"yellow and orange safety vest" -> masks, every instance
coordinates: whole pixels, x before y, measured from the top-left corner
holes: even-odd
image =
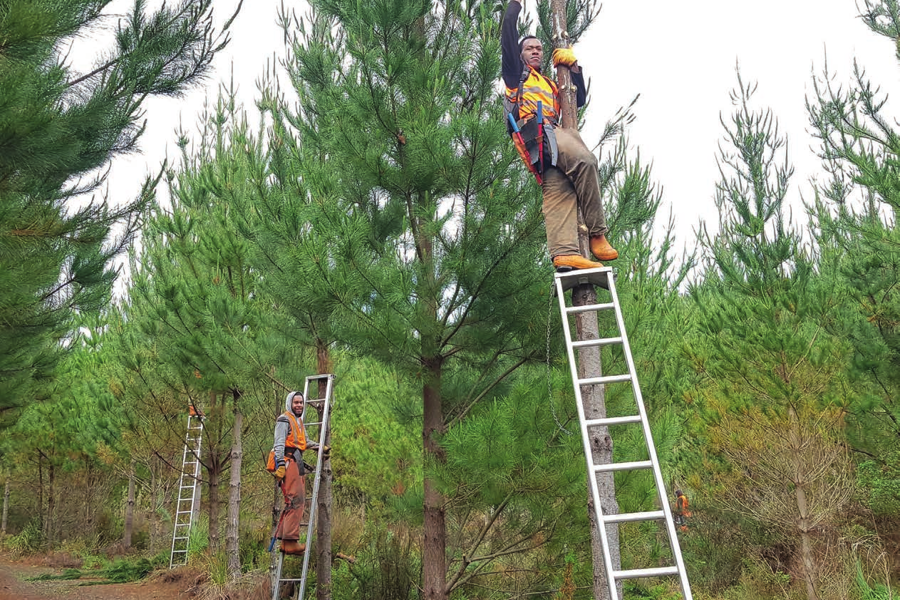
[[[510,105],[518,109],[518,121],[526,121],[536,114],[538,102],[542,102],[543,116],[554,125],[558,123],[560,111],[558,86],[555,82],[543,75],[531,66],[526,66],[527,72],[523,71],[523,80],[520,84],[520,88],[506,88],[506,98]]]

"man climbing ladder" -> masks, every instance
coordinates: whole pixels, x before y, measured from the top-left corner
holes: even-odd
[[[270,544],[270,553],[274,548],[276,538],[282,539],[280,552],[274,557],[272,587],[272,600],[278,600],[282,584],[296,583],[296,600],[304,600],[308,581],[310,559],[312,552],[319,543],[330,544],[330,534],[325,532],[324,540],[314,539],[320,487],[323,474],[323,464],[327,461],[330,448],[326,443],[329,439],[329,426],[334,377],[331,373],[306,377],[303,393],[291,392],[285,400],[285,412],[276,420],[275,443],[266,467],[281,481],[285,499],[285,505]],[[302,555],[302,569],[299,578],[283,576],[285,556],[291,554]],[[302,453],[304,449],[316,449],[315,467],[310,467],[304,463]],[[312,494],[307,497],[305,493],[304,471],[313,471]],[[320,396],[316,398],[309,397],[311,388],[318,389]],[[318,413],[318,420],[306,410],[311,407]],[[309,513],[304,522],[304,512],[308,502]]]
[[[520,0],[510,0],[501,28],[502,74],[506,88],[506,106],[511,119],[511,128],[518,131],[515,138],[520,141],[520,152],[542,185],[544,214],[550,255],[557,270],[563,272],[575,269],[599,268],[604,265],[581,256],[578,245],[577,207],[581,208],[590,239],[591,252],[600,261],[614,260],[619,254],[606,239],[607,228],[599,187],[597,159],[584,143],[577,130],[559,127],[560,115],[559,90],[555,82],[542,74],[543,47],[541,41],[534,36],[526,35],[519,42],[517,20],[522,7]],[[553,53],[553,66],[562,64],[570,67],[576,91],[578,108],[585,104],[586,94],[583,74],[571,49],[556,49]]]
[[[300,527],[305,507],[305,469],[302,452],[308,449],[313,450],[319,449],[316,444],[308,444],[304,425],[301,416],[305,407],[304,395],[299,392],[290,392],[285,399],[285,411],[276,420],[274,436],[274,451],[276,471],[272,474],[280,481],[285,503],[276,530],[275,537],[281,541],[281,549],[284,553],[302,555],[306,549],[305,544],[299,543]]]

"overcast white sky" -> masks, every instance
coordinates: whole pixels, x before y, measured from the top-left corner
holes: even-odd
[[[574,49],[592,82],[591,104],[582,137],[592,147],[605,121],[639,92],[641,97],[635,109],[637,119],[628,133],[631,146],[640,148],[643,160],[653,162],[653,178],[664,187],[663,210],[674,207],[680,243],[694,244],[692,231],[701,218],[716,220],[713,196],[718,174],[715,157],[723,131],[718,119],[721,112],[727,118],[732,109],[728,94],[736,86],[735,65],[739,60],[744,81],[757,81],[756,107],[771,107],[789,141],[790,156],[796,168],[791,203],[799,208],[800,192],[809,197],[808,180],[819,168],[812,150],[803,98],[811,92],[812,73],[821,73],[827,53],[829,67],[840,82],[849,82],[854,56],[864,66],[874,82],[893,95],[887,109],[898,106],[898,67],[892,41],[870,32],[859,19],[855,0],[757,0],[751,3],[734,0],[604,0],[600,18]],[[256,83],[270,60],[284,55],[283,35],[275,20],[280,0],[247,0],[232,29],[232,43],[215,60],[216,71],[205,86],[178,100],[158,99],[147,103],[148,132],[141,140],[142,154],[115,160],[109,189],[112,198],[135,196],[145,175],[157,168],[165,156],[176,157],[175,131],[179,124],[194,133],[205,97],[215,98],[217,85],[234,77],[244,107],[255,111]],[[234,10],[238,0],[216,0],[217,20],[224,21]],[[115,0],[108,12],[123,14],[131,4],[130,0]],[[307,2],[284,0],[285,4],[304,15]],[[525,0],[526,9],[533,9],[536,0]],[[87,49],[98,44],[81,39]]]

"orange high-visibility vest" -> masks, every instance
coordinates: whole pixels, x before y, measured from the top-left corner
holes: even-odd
[[[307,447],[307,442],[305,434],[305,427],[291,411],[284,411],[283,416],[287,416],[291,431],[291,435],[287,436],[285,442],[285,448],[295,448],[301,450],[305,450]],[[285,455],[289,454],[286,450]]]
[[[518,110],[518,121],[526,120],[536,114],[538,102],[542,103],[544,118],[549,120],[554,125],[558,123],[560,111],[560,107],[558,99],[559,90],[555,82],[545,76],[530,66],[526,66],[527,70],[527,78],[523,72],[524,81],[520,84],[521,88],[506,88],[506,99],[511,105],[515,105]]]
[[[688,500],[686,496],[683,495],[676,498],[676,509],[677,513],[682,515],[690,518],[691,514],[688,508],[689,504]]]

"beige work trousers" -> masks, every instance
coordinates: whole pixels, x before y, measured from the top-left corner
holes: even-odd
[[[602,204],[598,176],[598,159],[586,146],[577,130],[556,127],[555,131],[558,145],[557,167],[545,166],[542,185],[543,197],[542,210],[545,220],[549,252],[551,257],[570,255],[580,255],[577,226],[577,206],[581,207],[585,225],[591,237],[605,235],[608,229]]]

